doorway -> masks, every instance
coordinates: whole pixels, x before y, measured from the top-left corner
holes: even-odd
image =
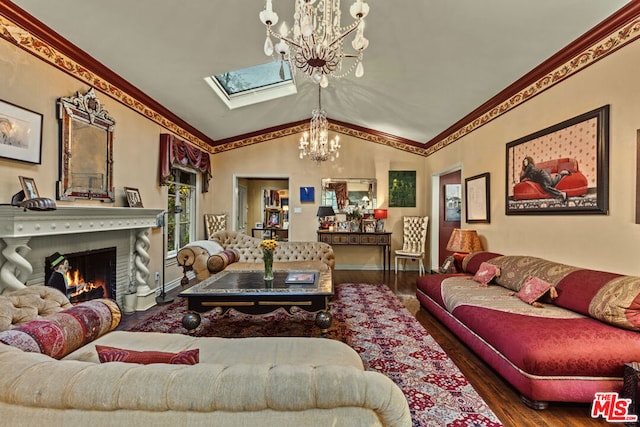
[[[290,225],[288,211],[289,178],[285,176],[262,176],[235,176],[233,181],[235,198],[233,208],[231,229],[250,235],[255,234],[255,237],[261,237],[262,233],[255,233],[257,228],[263,227],[266,209],[279,209],[282,213],[280,226],[288,229]]]
[[[453,167],[443,170],[432,175],[432,191],[431,212],[432,224],[437,224],[437,227],[432,227],[431,234],[430,260],[431,268],[436,268],[442,264],[447,256],[452,254],[446,248],[449,239],[454,228],[461,228],[462,194],[461,180],[462,172],[461,164]]]

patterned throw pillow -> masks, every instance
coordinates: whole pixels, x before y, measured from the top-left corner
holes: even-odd
[[[514,294],[523,301],[529,304],[536,305],[536,301],[552,288],[552,285],[545,281],[541,279],[536,277],[532,277],[525,282],[519,292]]]
[[[500,270],[498,267],[487,262],[482,262],[479,269],[475,274],[473,280],[479,283],[484,286],[485,286],[494,278],[500,275]]]
[[[95,345],[101,363],[112,362],[122,362],[144,364],[162,363],[171,364],[178,364],[193,365],[199,362],[199,349],[192,349],[177,353],[154,351],[137,351],[105,346]]]

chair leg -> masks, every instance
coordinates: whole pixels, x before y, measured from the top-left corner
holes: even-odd
[[[425,274],[425,270],[424,266],[423,261],[422,259],[419,259],[419,275],[423,275]]]
[[[398,260],[396,255],[395,260],[395,273],[397,276],[398,268]]]

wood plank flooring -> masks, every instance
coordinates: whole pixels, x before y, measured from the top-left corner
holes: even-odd
[[[416,312],[416,318],[443,348],[504,425],[508,427],[591,427],[600,426],[625,427],[623,423],[608,423],[603,418],[594,419],[590,417],[591,404],[573,404],[551,403],[545,411],[532,410],[522,403],[518,393],[460,341],[454,336],[434,317],[423,309]],[[398,296],[415,296],[417,271],[399,272],[396,276],[393,272],[342,270],[334,270],[334,283],[357,283],[386,284]],[[124,316],[119,330],[140,321],[153,313],[156,308]]]

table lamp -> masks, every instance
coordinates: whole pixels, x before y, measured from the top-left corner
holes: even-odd
[[[447,252],[448,251],[454,252],[453,256],[456,264],[456,267],[460,272],[461,268],[462,260],[470,253],[482,251],[483,247],[476,230],[464,229],[455,228],[453,231],[446,247]]]
[[[374,209],[374,217],[377,221],[376,227],[376,231],[384,231],[384,220],[387,218],[388,214],[388,210],[386,209]]]
[[[334,210],[333,210],[332,206],[319,206],[317,214],[318,218],[319,216],[319,221],[320,225],[319,228],[323,229],[327,229],[330,227],[330,223],[326,219],[326,217],[334,216],[335,214]]]

